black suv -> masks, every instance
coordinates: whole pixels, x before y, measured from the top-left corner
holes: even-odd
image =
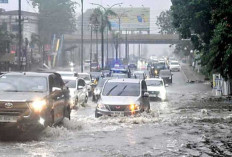
[[[20,128],[26,128],[32,125],[45,127],[49,125],[53,125],[58,123],[62,121],[66,117],[70,119],[70,115],[69,92],[68,88],[64,85],[63,81],[60,75],[56,73],[45,73],[25,72],[20,73],[8,73],[0,76],[0,125],[5,127],[15,125]]]

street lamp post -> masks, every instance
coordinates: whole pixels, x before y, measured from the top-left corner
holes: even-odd
[[[22,28],[21,21],[22,23],[21,16],[21,0],[19,0],[18,8],[19,6],[18,15],[18,20],[19,34],[19,41],[18,45],[19,43],[18,48],[19,46],[18,55],[18,67],[20,71],[21,69],[21,56],[22,42]]]
[[[81,72],[83,72],[83,43],[84,45],[83,40],[83,0],[81,0],[81,11],[82,17],[81,15],[82,20],[81,25]]]
[[[102,46],[101,44],[101,49],[102,63],[102,69],[104,69],[104,30],[103,19],[104,21],[103,17],[107,11],[111,9],[112,8],[117,5],[121,5],[123,3],[117,3],[113,5],[106,9],[106,8],[99,4],[92,3],[90,4],[98,6],[103,9],[104,12],[103,13],[101,16],[101,28],[100,26],[101,30],[100,28],[101,32],[101,42]]]
[[[90,72],[91,72],[92,58],[92,44],[93,32],[92,34],[93,30],[93,26],[94,25],[90,24],[91,30],[91,39],[90,52]]]
[[[107,26],[107,60],[106,58],[107,62],[106,62],[108,65],[109,55],[109,44],[108,31],[109,30]]]

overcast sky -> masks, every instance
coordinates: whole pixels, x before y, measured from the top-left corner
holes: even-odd
[[[107,7],[108,4],[110,6],[116,3],[123,3],[122,7],[142,7],[142,4],[144,7],[148,7],[153,11],[160,12],[160,11],[169,9],[171,5],[171,4],[170,0],[84,0],[84,10],[96,7],[89,3],[95,3],[100,4],[106,7]],[[18,8],[18,0],[9,0],[9,4],[0,4],[1,9],[2,8],[4,8],[7,10],[17,10]],[[35,10],[30,3],[29,5],[30,0],[22,0],[22,10],[27,11],[35,11]],[[77,12],[79,12],[80,11],[80,7],[77,7]],[[79,3],[80,3],[80,0],[74,0]]]

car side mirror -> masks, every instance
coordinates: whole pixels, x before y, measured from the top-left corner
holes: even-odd
[[[78,86],[77,89],[80,90],[84,88],[84,86]]]
[[[149,97],[149,93],[147,92],[145,92],[143,96],[145,97]]]
[[[165,84],[165,87],[169,87],[169,85],[167,84]]]
[[[59,91],[63,90],[62,89],[57,87],[53,87],[52,90],[52,92]]]

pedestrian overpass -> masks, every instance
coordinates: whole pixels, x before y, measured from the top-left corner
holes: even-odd
[[[180,40],[179,35],[177,34],[126,34],[121,34],[118,40],[119,43],[122,44],[145,44],[177,44]],[[71,34],[65,34],[64,37],[64,44],[66,45],[80,44],[81,42],[81,35],[76,34],[69,35]],[[94,43],[98,42],[100,45],[101,39],[101,35],[99,34],[97,38],[95,33],[93,33],[92,39],[90,35],[84,35],[83,40],[85,45],[86,44],[90,44],[91,42]],[[117,39],[111,35],[106,35],[104,36],[104,40],[105,44],[108,40],[108,43],[114,44],[115,43]]]

